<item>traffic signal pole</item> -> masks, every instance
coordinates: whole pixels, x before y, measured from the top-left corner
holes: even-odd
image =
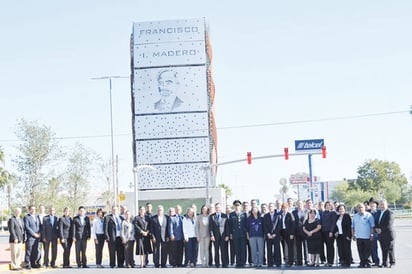
[[[248,153],[246,158],[223,162],[209,165],[203,168],[205,170],[206,182],[206,204],[210,203],[209,193],[210,181],[212,176],[211,173],[212,168],[227,165],[234,164],[246,161],[250,165],[252,160],[251,154]],[[312,162],[312,155],[323,155],[322,151],[313,151],[311,152],[304,152],[292,153],[288,153],[288,156],[308,156],[309,167],[310,187],[310,193],[312,201],[314,200],[313,193],[313,188],[312,190],[313,185]],[[260,160],[274,158],[278,158],[285,157],[285,153],[282,154],[268,155],[253,157],[253,160]]]
[[[243,162],[244,162],[248,160],[247,158],[243,158],[241,159],[235,160],[218,163],[210,165],[210,168],[215,167],[232,164]],[[275,158],[284,157],[284,154],[277,154],[273,155],[267,155],[263,156],[253,157],[253,160],[260,160],[264,159]],[[302,152],[298,153],[289,153],[289,156],[301,156],[322,154],[322,152],[313,152],[309,153]]]
[[[308,158],[309,172],[309,185],[311,200],[314,201],[313,186],[313,181],[312,164],[312,154],[308,154]]]

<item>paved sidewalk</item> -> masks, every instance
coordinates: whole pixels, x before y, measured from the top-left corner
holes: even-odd
[[[0,273],[9,270],[10,256],[10,252],[9,243],[0,243]],[[95,264],[95,248],[94,241],[90,240],[87,245],[87,260],[88,264],[93,265]],[[63,250],[60,244],[58,244],[58,248],[56,265],[60,267],[63,263],[63,257],[62,259]],[[105,244],[103,251],[103,264],[107,264],[109,258],[107,244]],[[71,254],[70,258],[71,262],[71,265],[76,266],[75,255],[75,247],[73,243],[71,250]],[[7,235],[8,237],[8,232],[5,232]],[[43,259],[43,252],[42,257]],[[23,248],[24,250],[24,245]]]

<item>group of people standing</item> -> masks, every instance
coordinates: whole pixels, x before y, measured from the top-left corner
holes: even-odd
[[[167,215],[161,204],[153,214],[151,202],[140,207],[135,217],[124,207],[113,206],[110,214],[104,216],[103,209],[98,209],[92,221],[87,217],[85,207],[79,207],[77,216],[71,217],[69,208],[65,208],[62,216],[58,218],[53,207],[49,208],[49,214],[44,214],[44,207],[40,207],[40,213],[36,215],[34,206],[28,207],[28,214],[21,219],[21,209],[16,207],[14,216],[9,220],[11,255],[10,270],[21,270],[23,257],[22,247],[25,243],[24,266],[28,269],[42,267],[56,267],[58,238],[63,248],[63,268],[70,268],[70,253],[73,243],[75,247],[77,268],[88,268],[86,253],[88,240],[93,239],[95,245],[96,267],[102,267],[102,256],[105,242],[109,249],[109,267],[146,267],[148,263],[148,255],[153,253],[153,263],[155,267],[167,267],[167,261],[171,267],[194,267],[199,264],[204,267],[228,267],[234,265],[239,268],[249,265],[259,268],[265,265],[269,267],[280,267],[283,262],[286,267],[307,265],[318,266],[322,263],[329,267],[333,266],[335,257],[335,239],[337,243],[339,262],[342,267],[349,267],[353,262],[351,248],[351,240],[356,241],[360,262],[359,267],[371,267],[370,256],[375,266],[390,267],[395,264],[394,249],[393,214],[389,209],[385,200],[379,201],[379,211],[375,201],[370,201],[371,208],[368,213],[364,203],[357,205],[357,213],[352,217],[346,212],[344,205],[320,202],[316,209],[311,200],[294,202],[290,197],[286,203],[276,202],[258,206],[256,201],[246,202],[234,201],[232,206],[228,205],[224,213],[220,203],[202,206],[198,214],[195,203],[184,212],[181,206],[170,207]],[[378,246],[380,242],[382,261],[379,265]],[[44,251],[43,265],[40,264],[42,246]],[[140,258],[139,264],[135,263],[135,254]]]

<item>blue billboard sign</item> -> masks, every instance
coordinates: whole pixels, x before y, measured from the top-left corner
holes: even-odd
[[[296,152],[301,151],[321,151],[323,146],[325,145],[324,143],[324,139],[312,139],[308,140],[295,140],[295,150]]]

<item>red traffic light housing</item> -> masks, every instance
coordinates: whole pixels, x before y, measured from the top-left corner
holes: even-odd
[[[285,147],[284,150],[284,156],[285,160],[288,160],[289,158],[289,152],[287,147]]]
[[[326,146],[322,146],[322,158],[326,158],[327,154],[326,150]]]
[[[247,164],[249,164],[249,166],[252,162],[252,156],[251,152],[247,152]]]

